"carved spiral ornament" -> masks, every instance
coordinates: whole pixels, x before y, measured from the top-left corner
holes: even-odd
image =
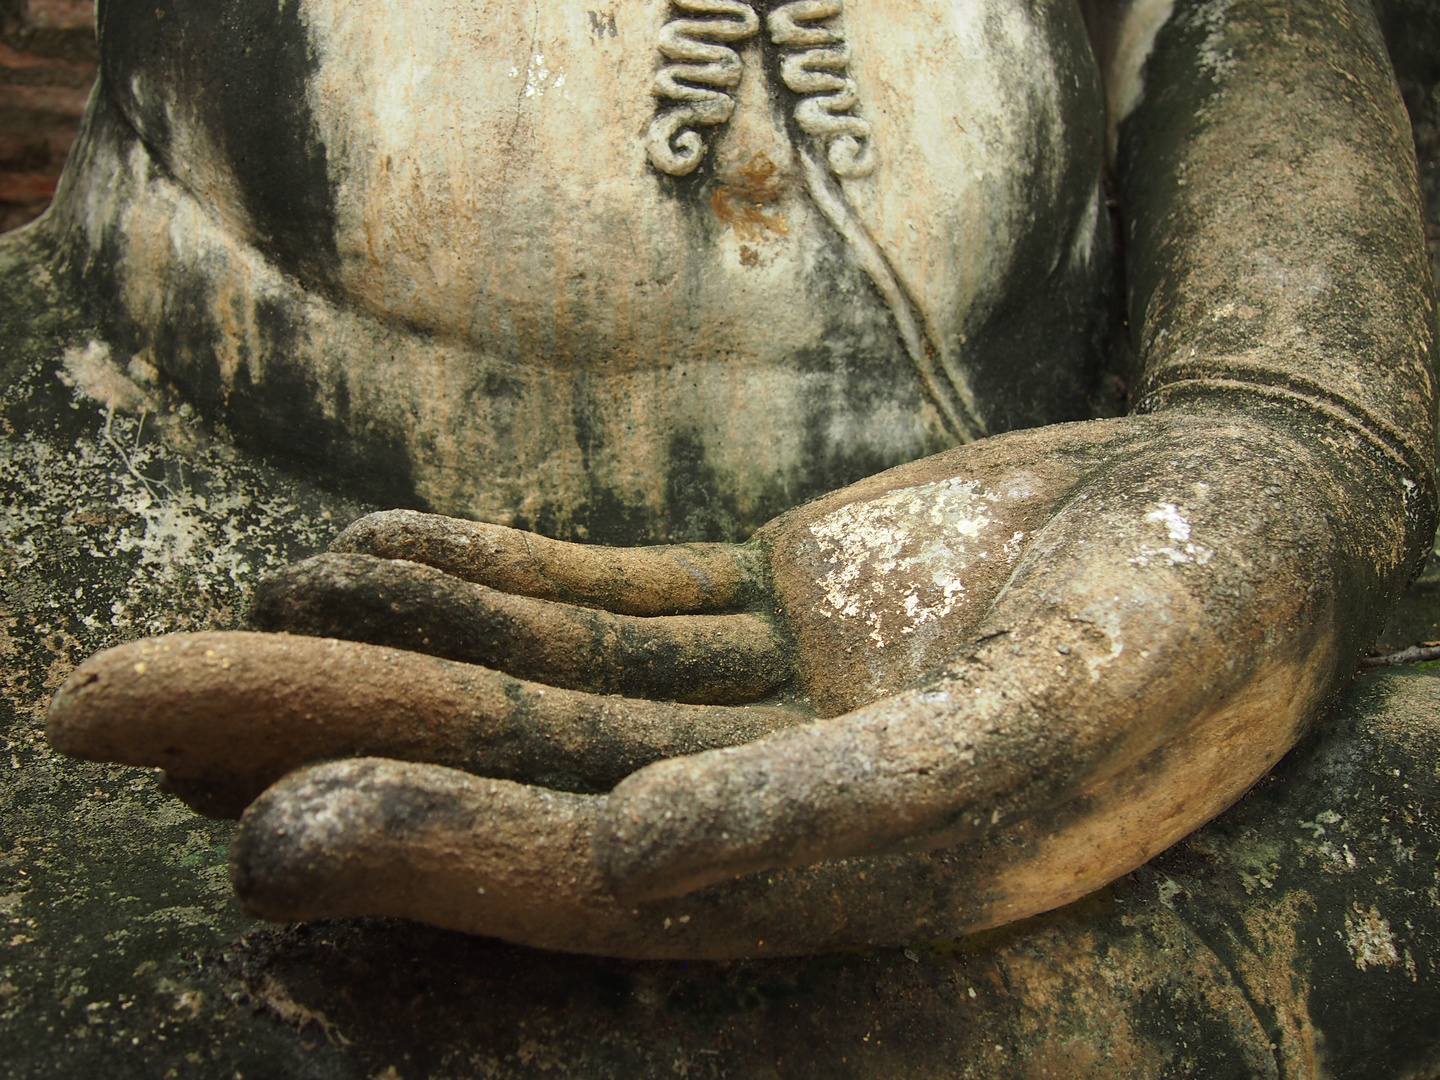
[[[840,29],[820,24],[843,13],[842,0],[795,0],[773,10],[766,21],[774,45],[803,50],[786,54],[781,63],[781,78],[792,92],[806,96],[797,104],[794,114],[797,125],[809,136],[828,140],[826,157],[832,173],[845,179],[869,175],[874,169],[870,124],[864,119],[849,113],[859,99],[855,81],[845,73],[850,59],[849,47]]]
[[[800,172],[812,201],[871,280],[893,318],[899,339],[921,380],[958,440],[967,442],[984,435],[966,374],[937,345],[931,324],[899,274],[856,214],[840,181],[870,176],[876,166],[871,124],[852,112],[859,100],[857,82],[847,73],[851,55],[842,25],[844,0],[791,0],[773,7],[765,18],[770,40],[780,53],[780,80],[798,98],[793,111],[795,124],[808,139],[794,147]],[[741,83],[744,64],[730,44],[749,38],[759,31],[759,19],[751,5],[740,0],[669,0],[681,14],[663,26],[657,45],[666,62],[654,77],[652,92],[663,103],[647,129],[646,145],[651,162],[660,172],[679,177],[693,173],[708,150],[697,127],[726,124],[736,108],[729,92]]]
[[[739,55],[726,44],[751,37],[759,30],[758,16],[750,5],[739,0],[671,0],[674,7],[692,16],[673,19],[662,29],[658,43],[659,52],[672,63],[663,66],[654,78],[654,96],[679,103],[674,107],[657,113],[647,131],[647,148],[654,167],[670,175],[683,176],[695,171],[706,151],[706,143],[694,127],[719,125],[729,120],[736,103],[726,91],[738,86],[744,70]]]

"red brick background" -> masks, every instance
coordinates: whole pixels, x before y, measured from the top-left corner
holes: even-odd
[[[69,150],[96,71],[94,32],[94,0],[0,0],[0,233],[35,218],[48,205]]]

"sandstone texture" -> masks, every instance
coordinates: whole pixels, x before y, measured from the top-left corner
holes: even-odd
[[[1179,628],[1222,626],[1245,691],[1201,710],[1194,731],[1155,732],[1141,723],[1109,759],[1122,783],[1084,791],[1018,834],[1028,856],[1003,870],[1069,868],[1078,899],[1046,914],[991,910],[1034,882],[986,880],[973,921],[938,928],[925,904],[956,907],[965,877],[912,851],[702,888],[695,901],[638,897],[632,910],[579,907],[569,923],[541,917],[601,885],[511,860],[492,894],[462,906],[425,876],[476,854],[454,845],[456,793],[519,811],[496,827],[564,852],[566,820],[591,822],[597,792],[644,761],[704,749],[676,720],[697,705],[597,714],[593,700],[461,664],[504,656],[519,632],[584,596],[616,597],[618,613],[574,640],[607,643],[586,665],[638,673],[649,691],[707,679],[734,694],[720,739],[787,738],[797,710],[828,717],[893,694],[917,717],[928,693],[1007,689],[984,674],[1009,641],[983,634],[987,597],[973,615],[948,591],[886,593],[887,569],[846,543],[858,530],[896,530],[913,501],[987,545],[985,528],[1029,532],[1009,487],[955,484],[934,461],[909,466],[904,485],[878,477],[780,520],[761,545],[789,553],[769,580],[706,543],[745,536],[770,511],[715,478],[744,474],[715,433],[662,448],[663,467],[629,486],[607,471],[614,434],[581,434],[582,466],[556,459],[548,510],[522,507],[499,482],[472,506],[445,469],[417,472],[417,460],[473,463],[512,448],[485,442],[494,418],[421,411],[415,428],[396,423],[384,394],[403,386],[402,403],[446,400],[414,372],[450,370],[443,350],[411,354],[368,390],[349,350],[417,326],[505,359],[502,337],[461,317],[472,310],[465,274],[389,248],[375,274],[357,254],[367,236],[363,210],[420,212],[440,169],[399,176],[362,160],[352,179],[378,182],[332,219],[306,218],[318,161],[307,129],[275,146],[287,178],[202,172],[171,182],[202,132],[254,137],[253,117],[226,115],[217,129],[165,105],[154,86],[185,86],[201,112],[211,106],[203,65],[158,74],[140,42],[110,42],[134,69],[118,100],[98,104],[76,178],[114,172],[113,197],[0,242],[6,769],[0,764],[0,1071],[16,1076],[1428,1077],[1440,1074],[1440,675],[1423,665],[1350,679],[1354,662],[1377,635],[1397,647],[1435,636],[1431,421],[1422,342],[1434,338],[1423,264],[1398,256],[1384,281],[1344,277],[1377,250],[1419,253],[1413,189],[1365,166],[1345,139],[1352,87],[1389,85],[1378,51],[1353,71],[1244,68],[1314,123],[1274,132],[1226,113],[1231,138],[1204,138],[1211,103],[1193,84],[1156,94],[1119,130],[1120,160],[1142,149],[1164,165],[1160,182],[1122,190],[1134,229],[1133,338],[1145,372],[1129,372],[1138,418],[1020,433],[987,445],[1054,448],[1068,439],[1125,454],[1129,439],[1164,429],[1194,460],[1137,452],[1132,485],[1192,480],[1186,469],[1218,468],[1218,486],[1244,493],[1274,475],[1270,500],[1243,517],[1211,519],[1163,501],[1129,522],[1096,558],[1154,569],[1180,603]],[[205,694],[263,685],[265,670],[340,671],[347,647],[323,642],[229,656],[262,574],[277,624],[320,628],[357,597],[389,605],[427,588],[464,614],[422,631],[454,634],[449,661],[380,649],[434,697],[420,719],[399,702],[378,736],[461,768],[479,765],[491,779],[362,757],[295,773],[252,809],[232,849],[228,825],[195,817],[135,769],[59,755],[43,733],[53,692],[96,650],[130,642],[66,695],[115,695],[187,651],[216,670]],[[454,532],[417,535],[405,517],[320,554],[356,516],[395,502],[531,525],[561,537],[688,542],[681,590],[633,584],[640,554],[570,562],[564,548],[544,549],[538,581],[505,543],[465,588],[437,582],[426,561],[392,576],[363,553],[399,532],[446,563]],[[334,853],[307,847],[331,799],[354,798],[346,823],[389,837],[410,829],[440,856],[323,877],[322,911],[380,882],[393,914],[637,959],[577,957],[390,919],[344,919],[278,927],[250,921],[234,904],[228,876],[255,910],[301,913],[314,898],[286,859]],[[177,795],[230,814],[291,763],[291,721],[324,703],[241,694],[256,723],[274,725],[257,747],[201,740],[180,747],[164,781]],[[719,126],[694,120],[712,158],[740,179],[706,189],[704,230],[719,231],[740,282],[789,195],[754,153],[726,156]],[[1245,40],[1214,52],[1216,27],[1234,6],[1257,28],[1323,15],[1349,32],[1372,32],[1362,5],[1194,4],[1159,45],[1226,76]],[[816,467],[816,441],[758,467],[802,478],[785,496],[815,494],[963,432],[964,393],[930,395],[922,430],[864,459]],[[622,882],[640,880],[654,855],[693,846],[712,861],[722,840],[701,830],[624,831],[657,791],[632,778],[600,865]],[[684,673],[617,619],[690,617],[667,603],[735,623],[723,654],[736,666]],[[1018,623],[1001,630],[1053,650],[1059,691],[1083,713],[1116,628],[1074,625],[1074,640]],[[1128,866],[1077,864],[1088,814],[1141,804],[1175,833],[1147,828]],[[1261,209],[1283,225],[1269,254],[1334,271],[1351,291],[1265,286],[1275,266],[1234,245],[1234,223]],[[180,189],[201,189],[233,226],[278,249],[281,273],[250,263]],[[769,811],[736,823],[803,865],[809,820]],[[1370,147],[1402,154],[1408,133],[1397,108],[1357,108]],[[1086,462],[1084,445],[1038,461],[1028,489],[1040,503]],[[851,125],[820,164],[845,183],[866,169],[867,133]],[[518,734],[487,746],[452,737],[470,699]],[[408,14],[353,20],[338,4],[324,41],[364,44]],[[943,672],[944,687],[907,688],[949,645],[946,633],[982,638],[963,664]],[[1202,692],[1183,678],[1183,633],[1153,687],[1126,686],[1139,699]],[[513,78],[518,96],[554,95],[560,73],[532,49]],[[1231,163],[1264,155],[1296,166],[1245,190],[1225,186]],[[160,2],[155,22],[223,50],[227,36]],[[1297,219],[1370,223],[1343,231],[1344,249],[1313,251]],[[1401,69],[1422,150],[1427,100],[1419,61]],[[662,141],[652,165],[682,184],[692,142]],[[333,99],[314,104],[330,146],[352,118]],[[590,723],[613,740],[594,758],[562,736]],[[374,753],[355,730],[325,723],[338,754]],[[584,47],[607,47],[616,14],[591,12]],[[1341,362],[1347,348],[1392,360],[1365,379]],[[755,596],[798,597],[783,620],[755,617]],[[615,379],[585,407],[612,416],[602,402],[632,396],[637,382]],[[703,797],[705,755],[675,763],[676,774]],[[128,129],[172,155],[168,175],[139,154]],[[1189,832],[1241,790],[1222,783],[1269,772],[1227,812]],[[747,902],[782,935],[753,935],[734,912]],[[1206,395],[1248,402],[1243,419],[1217,420]],[[672,140],[647,98],[634,130]],[[935,835],[969,841],[971,823],[924,819]],[[839,823],[860,835],[890,819],[860,809]],[[260,55],[287,78],[315,58]],[[1420,26],[1402,3],[1380,12],[1389,28]],[[299,455],[266,443],[266,431],[298,431]],[[369,468],[368,499],[335,480]],[[364,318],[326,306],[351,289]],[[1423,571],[1383,629],[1409,570]],[[548,798],[565,813],[541,815],[525,801]],[[489,382],[486,399],[528,398]],[[306,384],[285,357],[315,362]],[[1099,327],[1061,319],[1083,341]]]

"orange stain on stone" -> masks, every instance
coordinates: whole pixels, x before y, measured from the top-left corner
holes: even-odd
[[[740,241],[757,242],[773,235],[784,236],[789,234],[784,215],[764,212],[763,207],[778,200],[784,193],[785,180],[775,163],[764,153],[756,153],[739,172],[739,181],[721,186],[711,195],[711,206],[721,224],[731,227]]]

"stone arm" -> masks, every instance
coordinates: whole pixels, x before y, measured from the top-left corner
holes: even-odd
[[[1272,765],[1346,677],[1426,552],[1434,529],[1432,311],[1406,120],[1368,7],[1343,0],[1305,0],[1279,8],[1239,0],[1224,10],[1183,1],[1158,35],[1150,61],[1110,98],[1123,120],[1117,154],[1136,374],[1131,417],[1012,433],[892,470],[788,513],[744,545],[618,550],[568,545],[503,529],[398,512],[360,521],[326,554],[264,584],[251,619],[265,634],[199,635],[133,643],[82,664],[51,706],[51,741],[72,754],[164,766],[173,789],[211,812],[244,811],[231,868],[245,906],[267,918],[394,914],[552,948],[641,956],[728,956],[810,951],[964,933],[1060,905],[1135,867],[1223,808]]]

